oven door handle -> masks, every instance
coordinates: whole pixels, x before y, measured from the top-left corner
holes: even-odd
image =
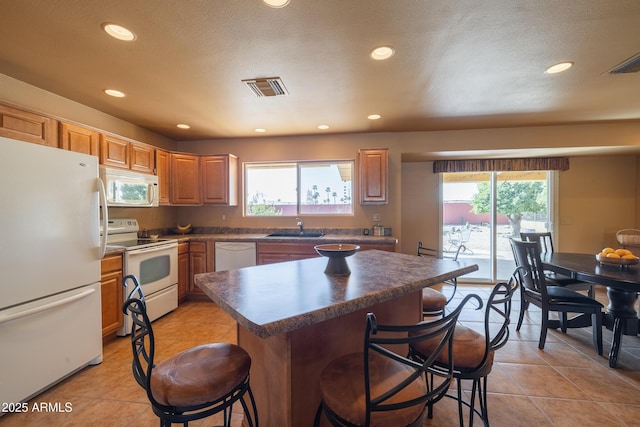
[[[100,204],[102,207],[102,215],[103,219],[102,224],[102,238],[100,240],[99,260],[105,257],[107,244],[108,226],[109,221],[108,216],[107,200],[107,196],[103,181],[99,178],[97,178],[97,188],[100,198]]]
[[[136,249],[132,249],[127,251],[127,255],[133,255],[150,252],[157,252],[163,250],[170,249],[174,247],[177,247],[177,244],[173,242],[165,245],[157,245],[145,248]]]

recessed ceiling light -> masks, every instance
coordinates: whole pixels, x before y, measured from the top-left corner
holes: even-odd
[[[266,131],[266,129],[262,128],[258,128],[254,129],[255,132],[260,133],[265,133]]]
[[[572,62],[562,62],[551,66],[545,70],[545,73],[549,74],[553,74],[562,72],[567,70],[573,66],[575,64]]]
[[[377,120],[381,118],[381,115],[379,114],[372,114],[367,117],[370,120]]]
[[[177,124],[177,127],[181,129],[190,129],[190,126],[187,124]]]
[[[105,23],[101,26],[105,32],[111,36],[119,40],[127,41],[131,41],[135,40],[136,36],[133,32],[122,26],[116,24],[110,23]]]
[[[372,50],[370,54],[371,58],[375,60],[385,60],[389,58],[394,55],[395,51],[391,46],[381,46]]]
[[[324,124],[322,125],[318,125],[317,128],[323,130],[329,129],[329,126]]]
[[[112,89],[105,89],[104,92],[108,95],[114,97],[121,98],[126,96],[125,93],[122,92],[118,90]]]
[[[264,3],[269,6],[273,8],[281,8],[287,6],[290,2],[290,0],[263,0]]]

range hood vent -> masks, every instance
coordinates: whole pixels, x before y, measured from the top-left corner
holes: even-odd
[[[608,73],[610,74],[616,74],[635,73],[640,71],[640,53],[620,64]]]
[[[241,81],[252,91],[256,97],[268,97],[289,95],[282,81],[279,77],[273,77],[271,78],[249,79]]]

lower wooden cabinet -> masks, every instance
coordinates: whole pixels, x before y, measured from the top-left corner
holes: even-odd
[[[102,333],[103,337],[116,332],[123,324],[123,314],[122,310],[123,298],[123,288],[122,284],[123,274],[123,258],[121,254],[117,255],[107,256],[101,260],[101,287],[102,309]]]
[[[179,243],[178,246],[178,300],[180,301],[184,300],[187,296],[189,291],[190,279],[190,274],[189,276],[190,268],[189,243]]]
[[[213,239],[209,241],[193,241],[189,243],[189,296],[201,296],[205,297],[205,293],[195,284],[194,277],[196,274],[209,272],[213,272],[215,268],[214,257],[214,244]]]
[[[257,256],[259,265],[266,264],[311,258],[319,256],[313,247],[319,243],[265,243],[259,242],[257,246]],[[395,245],[391,244],[360,244],[360,251],[374,249],[395,252]]]

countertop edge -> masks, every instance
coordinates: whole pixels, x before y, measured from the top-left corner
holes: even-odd
[[[203,273],[195,275],[195,284],[202,289],[204,293],[223,309],[242,326],[260,338],[264,338],[289,332],[300,328],[327,320],[400,297],[420,290],[425,287],[440,283],[446,280],[461,276],[478,270],[478,264],[461,264],[449,272],[427,278],[399,287],[391,288],[387,291],[378,293],[363,299],[340,302],[333,305],[292,317],[283,318],[264,325],[257,324],[249,320],[237,311],[222,298],[206,286],[210,276],[217,273]]]

